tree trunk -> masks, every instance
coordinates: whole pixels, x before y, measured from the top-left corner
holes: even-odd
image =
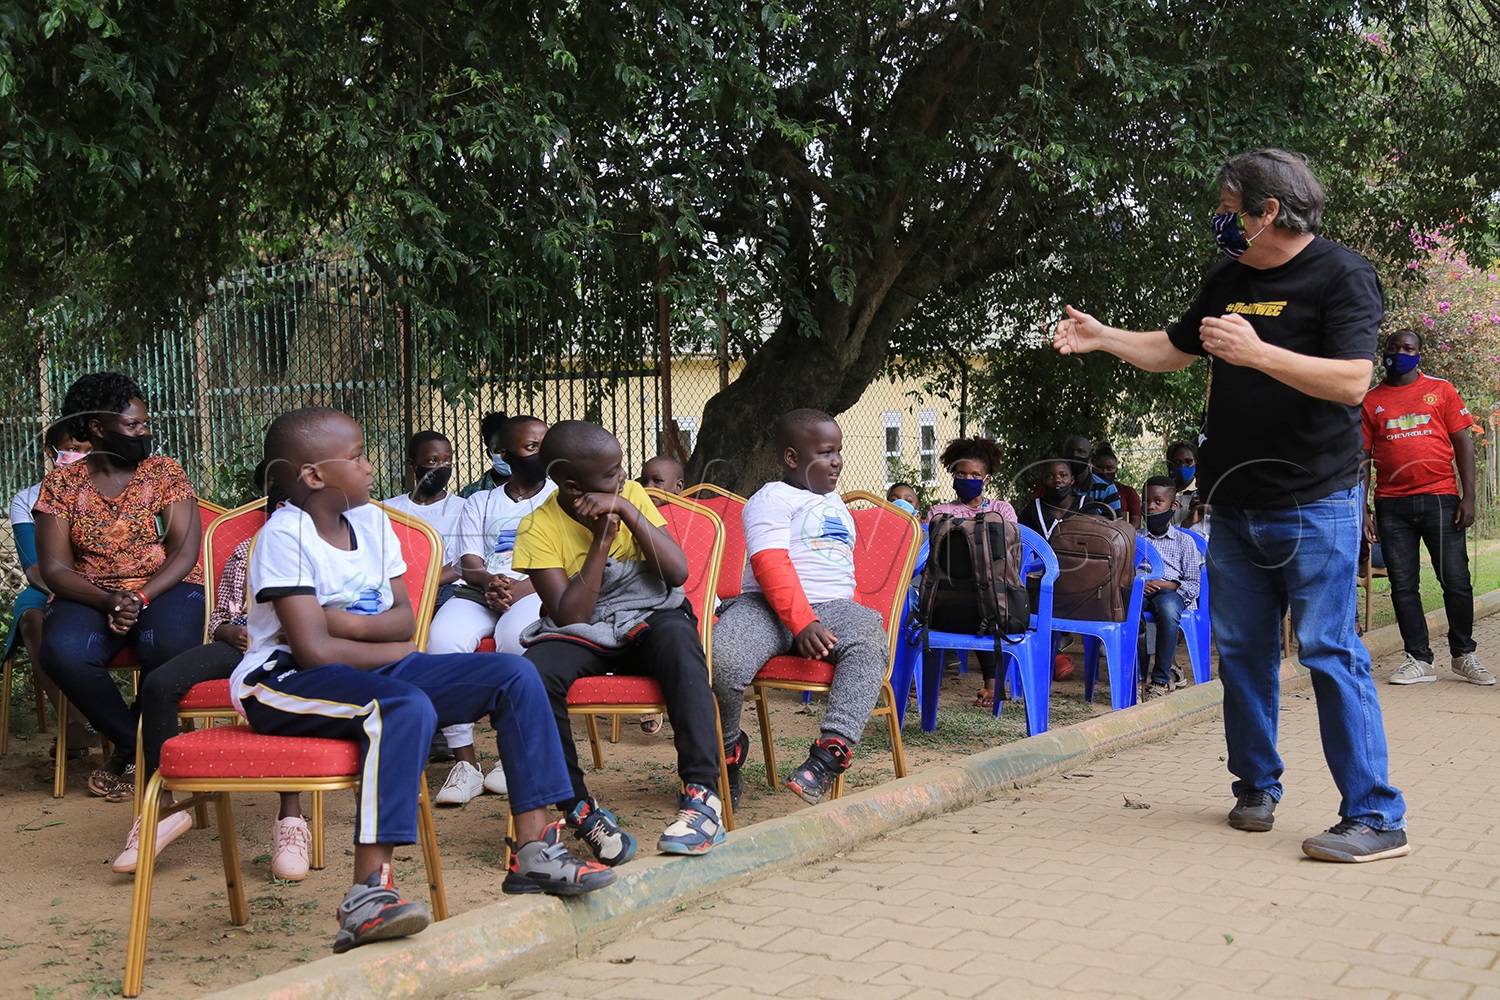
[[[707,402],[696,446],[687,466],[687,482],[711,481],[746,496],[766,482],[780,477],[780,468],[771,449],[771,434],[779,417],[790,410],[811,406],[836,416],[856,403],[883,368],[892,331],[911,306],[906,296],[889,294],[889,282],[865,279],[860,288],[877,287],[878,302],[857,292],[854,303],[837,302],[831,292],[821,292],[814,307],[822,334],[811,338],[800,333],[795,316],[788,314],[768,341],[751,357],[741,375]]]

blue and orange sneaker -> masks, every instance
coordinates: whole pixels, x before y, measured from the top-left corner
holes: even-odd
[[[679,812],[660,837],[657,848],[660,852],[672,854],[705,854],[726,838],[726,832],[721,820],[722,802],[718,795],[704,785],[689,782],[679,797]]]
[[[394,887],[391,866],[387,863],[363,883],[353,886],[347,893],[338,910],[340,927],[333,944],[333,952],[341,953],[368,943],[413,935],[425,929],[434,919],[427,903],[403,900]]]
[[[585,862],[569,852],[561,841],[565,824],[560,820],[547,826],[540,840],[517,846],[513,841],[509,869],[502,885],[502,891],[507,894],[545,893],[560,896],[580,895],[612,884],[616,879],[615,873],[598,862]]]
[[[578,803],[566,816],[567,826],[575,830],[575,835],[587,844],[598,861],[611,867],[626,863],[636,855],[637,841],[633,836],[622,829],[616,817],[608,810],[598,806],[595,800],[591,797]]]

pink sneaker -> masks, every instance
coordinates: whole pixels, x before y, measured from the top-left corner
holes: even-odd
[[[162,850],[190,829],[192,825],[192,817],[186,810],[171,815],[158,823],[153,855],[159,856]],[[137,868],[139,852],[139,844],[142,827],[142,818],[137,817],[127,837],[125,848],[113,861],[111,867],[114,872],[124,874],[133,874]]]
[[[307,875],[309,868],[310,831],[303,817],[288,817],[277,820],[273,827],[271,871],[275,878],[288,881],[299,881]]]

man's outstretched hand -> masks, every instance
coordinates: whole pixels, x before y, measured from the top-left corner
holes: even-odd
[[[1059,322],[1054,334],[1054,347],[1064,354],[1084,354],[1100,349],[1102,345],[1103,324],[1091,315],[1067,305],[1065,309],[1067,316]]]

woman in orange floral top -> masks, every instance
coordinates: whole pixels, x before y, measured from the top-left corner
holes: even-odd
[[[127,645],[134,648],[143,675],[202,640],[205,608],[198,563],[202,528],[194,492],[181,467],[172,459],[154,455],[148,413],[138,385],[117,372],[83,375],[68,390],[62,413],[75,438],[93,443],[88,458],[47,474],[34,509],[39,565],[44,580],[55,595],[44,620],[42,666],[67,697],[114,746],[113,755],[89,777],[90,792],[118,802],[132,798],[137,713],[124,702],[106,665]]]

